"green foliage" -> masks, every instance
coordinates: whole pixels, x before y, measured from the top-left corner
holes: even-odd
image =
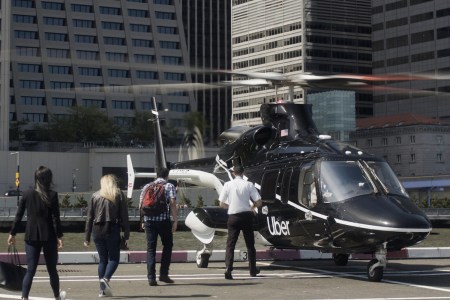
[[[84,208],[88,206],[88,204],[86,200],[85,200],[83,195],[77,195],[76,198],[77,202],[72,206],[75,208]]]
[[[63,198],[60,203],[60,208],[72,208],[73,206],[70,201],[70,195],[66,194]]]
[[[204,206],[204,204],[203,197],[200,195],[198,195],[197,203],[196,204],[196,208],[200,208]]]
[[[24,127],[27,123],[27,121],[15,121],[17,122],[12,122],[9,131],[9,137],[10,141],[23,141],[25,138],[25,133],[23,129],[23,125]]]
[[[180,194],[180,200],[179,204],[183,206],[185,205],[189,208],[190,207],[192,207],[192,204],[189,198],[187,198],[185,194],[182,191]]]
[[[129,132],[129,137],[137,142],[138,141],[153,141],[154,137],[154,125],[152,121],[154,117],[150,112],[145,111],[143,112],[136,112],[136,114]]]
[[[220,202],[219,199],[215,199],[213,205],[216,206],[220,206]]]
[[[104,142],[113,141],[117,136],[120,131],[120,127],[116,126],[111,119],[108,118],[105,112],[96,107],[87,107],[75,106],[70,109],[70,115],[64,118],[57,117],[53,115],[49,118],[48,126],[34,126],[34,136],[36,140],[44,140],[56,142],[82,142],[93,141]]]
[[[193,132],[195,127],[196,127],[201,131],[199,132],[208,131],[209,127],[210,127],[207,122],[203,116],[201,112],[195,111],[193,111],[186,115],[184,119],[186,120],[186,127],[188,131]]]

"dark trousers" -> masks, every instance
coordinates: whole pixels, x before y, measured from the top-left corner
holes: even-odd
[[[103,237],[98,237],[94,236],[94,241],[99,257],[98,271],[98,275],[99,279],[105,278],[109,280],[113,275],[117,269],[120,261],[120,224],[115,224],[111,226],[111,230],[109,234]]]
[[[164,221],[145,221],[145,229],[147,237],[147,276],[149,280],[156,280],[156,252],[158,235],[160,236],[163,247],[161,258],[160,270],[159,274],[164,276],[169,274],[169,269],[171,261],[172,250],[173,246],[173,241],[172,224],[169,219]]]
[[[27,271],[23,281],[22,292],[22,298],[28,298],[31,288],[33,279],[36,272],[39,260],[41,249],[43,252],[44,256],[48,273],[50,278],[50,284],[55,298],[59,296],[59,292],[60,286],[59,281],[59,277],[56,266],[57,266],[58,256],[57,242],[56,240],[52,241],[47,241],[43,242],[37,241],[25,241],[25,249],[27,261]]]
[[[253,229],[253,212],[244,212],[236,214],[231,214],[228,216],[228,220],[227,224],[228,232],[225,261],[227,271],[233,271],[234,254],[235,246],[239,236],[241,230],[242,230],[248,254],[249,266],[251,272],[256,270],[256,256],[255,243]]]

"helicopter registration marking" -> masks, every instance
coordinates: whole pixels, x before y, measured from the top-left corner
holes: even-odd
[[[267,223],[269,231],[271,235],[290,235],[289,226],[289,221],[278,221],[273,215],[271,218],[267,217]]]

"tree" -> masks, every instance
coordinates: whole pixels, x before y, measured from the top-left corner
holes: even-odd
[[[198,195],[197,204],[196,202],[196,207],[199,208],[203,207],[204,205],[203,197],[200,195]]]
[[[70,109],[70,114],[63,118],[54,115],[50,116],[49,121],[47,126],[34,126],[35,137],[39,140],[45,140],[57,142],[81,142],[94,141],[103,142],[112,141],[120,131],[120,127],[114,124],[111,119],[108,118],[105,112],[96,107],[87,107],[75,106]]]
[[[83,195],[77,195],[76,197],[77,203],[76,203],[72,206],[75,208],[86,208],[88,205],[87,201],[85,200]]]
[[[154,129],[153,120],[154,116],[149,112],[145,111],[146,112],[136,112],[136,114],[129,132],[130,139],[132,139],[136,142],[153,142],[154,136]]]

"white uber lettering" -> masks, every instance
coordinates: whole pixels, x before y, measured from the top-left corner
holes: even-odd
[[[289,221],[278,221],[273,215],[271,218],[267,217],[267,224],[271,235],[290,235],[289,226]]]

